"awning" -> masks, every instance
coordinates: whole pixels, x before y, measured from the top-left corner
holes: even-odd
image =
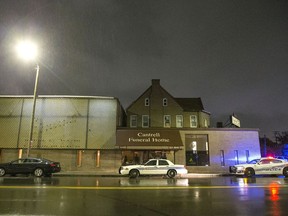
[[[183,144],[180,135],[179,130],[167,129],[140,129],[142,130],[136,129],[118,129],[116,134],[116,147],[128,149],[179,149],[183,148]]]

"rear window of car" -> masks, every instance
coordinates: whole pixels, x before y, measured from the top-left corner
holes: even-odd
[[[272,160],[272,163],[282,163],[282,161],[280,160],[274,159],[276,160]]]
[[[261,160],[261,164],[269,164],[271,161],[271,159],[263,159],[265,160]]]
[[[167,161],[163,160],[159,160],[159,165],[169,165]]]
[[[38,159],[25,159],[25,163],[39,163],[42,162]]]
[[[261,160],[261,164],[265,164],[276,163],[282,163],[282,161],[278,159],[263,159],[265,160]]]

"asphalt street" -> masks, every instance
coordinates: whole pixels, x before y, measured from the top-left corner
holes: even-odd
[[[0,215],[119,215],[150,215],[213,215],[233,216],[240,215],[286,215],[288,195],[288,179],[281,177],[270,177],[238,178],[230,176],[183,178],[178,178],[172,179],[160,177],[142,177],[135,179],[130,179],[126,177],[68,176],[60,176],[50,178],[21,177],[7,177],[0,177]]]

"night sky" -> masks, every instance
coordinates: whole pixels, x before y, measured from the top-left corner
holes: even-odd
[[[151,84],[151,79],[160,79],[163,87],[174,97],[201,97],[205,109],[211,113],[212,126],[216,128],[216,122],[221,121],[225,124],[232,112],[240,119],[242,128],[259,128],[261,136],[266,135],[273,138],[273,131],[288,131],[288,17],[288,0],[185,0],[33,0],[0,0],[0,95],[33,95],[35,75],[34,70],[36,64],[25,64],[18,59],[14,52],[15,43],[20,39],[29,38],[38,43],[40,55],[38,62],[40,66],[38,95],[70,95],[93,96],[110,96],[117,97],[125,108],[140,96]]]

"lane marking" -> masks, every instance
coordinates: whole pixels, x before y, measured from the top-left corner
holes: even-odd
[[[163,186],[159,187],[155,186],[156,187],[150,186],[139,186],[133,187],[128,186],[124,187],[114,186],[108,186],[110,187],[105,186],[101,187],[102,186],[0,186],[0,189],[59,189],[80,190],[163,190],[172,189],[174,190],[181,189],[225,189],[252,188],[268,188],[275,187],[275,184],[274,186],[268,185],[255,185],[249,186],[251,185],[246,185],[244,186],[175,186],[177,187],[169,186]],[[276,187],[281,188],[287,188],[288,186],[288,185],[276,185]]]

